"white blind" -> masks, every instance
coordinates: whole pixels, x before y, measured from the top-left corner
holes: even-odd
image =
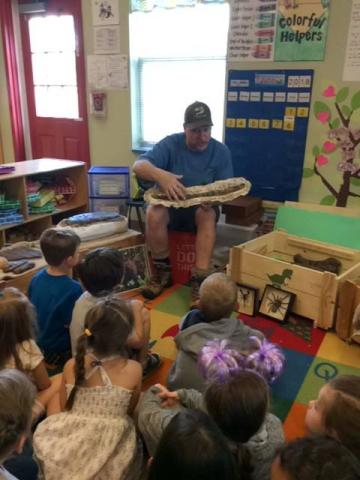
[[[170,10],[155,9],[149,13],[135,12],[130,15],[130,41],[133,147],[145,147],[169,134],[181,131],[184,111],[187,105],[197,100],[206,102],[211,109],[214,123],[213,137],[222,140],[224,99],[225,85],[227,36],[229,20],[229,4],[200,4],[190,8],[178,8]]]

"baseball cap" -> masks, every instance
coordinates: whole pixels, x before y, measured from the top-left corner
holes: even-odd
[[[191,128],[195,128],[203,126],[211,126],[213,125],[211,117],[211,113],[209,108],[206,104],[202,102],[196,101],[187,107],[185,111],[184,120],[184,127]]]

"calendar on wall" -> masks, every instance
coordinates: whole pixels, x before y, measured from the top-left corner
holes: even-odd
[[[303,167],[313,79],[313,70],[297,70],[230,70],[228,76],[225,129],[225,142],[231,150],[235,176],[242,176],[248,179],[252,184],[250,195],[273,201],[297,200],[302,178]]]

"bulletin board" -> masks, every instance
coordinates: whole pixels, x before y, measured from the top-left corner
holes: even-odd
[[[225,142],[231,151],[235,176],[242,176],[248,179],[252,184],[250,195],[273,201],[297,200],[301,183],[313,80],[313,70],[299,70],[230,70],[228,76],[225,129]]]

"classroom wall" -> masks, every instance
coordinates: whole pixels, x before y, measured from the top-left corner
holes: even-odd
[[[107,90],[107,114],[106,118],[96,117],[89,115],[89,130],[91,161],[92,165],[131,165],[136,157],[131,151],[131,126],[130,93],[129,89],[122,90]],[[91,4],[88,0],[82,0],[83,26],[85,55],[93,54],[93,36]],[[129,50],[129,24],[128,20],[129,10],[129,1],[119,0],[120,26],[120,34],[121,54],[128,54]]]
[[[326,53],[325,60],[321,62],[257,62],[229,63],[229,69],[273,69],[310,68],[314,69],[314,81],[312,103],[316,100],[324,100],[322,93],[325,88],[332,84],[337,90],[345,85],[349,86],[352,93],[360,89],[360,82],[342,83],[342,73],[351,9],[351,0],[332,0],[331,3]],[[107,117],[103,118],[89,116],[89,128],[91,161],[92,165],[131,165],[136,157],[131,151],[131,127],[130,90],[108,90]],[[312,152],[314,144],[319,144],[319,139],[326,140],[326,132],[323,125],[316,120],[311,109],[305,157],[305,167],[311,167],[315,161]],[[318,176],[314,175],[310,178],[303,179],[300,195],[300,201],[319,203],[328,193],[327,189],[323,186]],[[8,107],[4,89],[0,89],[0,125],[3,138],[5,157],[7,161],[13,161],[13,152],[8,137],[10,130]],[[85,55],[93,54],[91,3],[87,0],[82,0]],[[121,53],[128,54],[129,50],[128,27],[129,1],[119,0],[120,13]],[[331,164],[323,166],[321,171],[334,183],[340,182],[340,176],[336,169],[337,162],[332,160]],[[0,52],[0,83],[4,84],[3,60]],[[347,206],[360,206],[360,198],[351,198]],[[354,118],[360,129],[360,109]]]
[[[321,93],[330,85],[334,85],[337,91],[343,86],[349,86],[351,90],[350,95],[360,89],[360,82],[342,82],[342,77],[345,51],[352,4],[351,0],[331,0],[326,52],[324,61],[312,62],[248,62],[240,64],[235,62],[228,65],[230,69],[308,69],[314,69],[314,82],[313,86],[311,111],[308,128],[304,168],[311,168],[314,164],[314,157],[312,153],[315,144],[321,147],[327,136],[327,129],[314,117],[313,106],[315,100],[328,101]],[[303,179],[300,192],[300,201],[307,202],[320,203],[329,192],[316,174],[311,177]],[[331,162],[327,165],[321,166],[320,171],[335,185],[339,185],[341,177],[336,168],[337,164],[340,159],[340,153],[337,152],[331,156]],[[347,206],[360,206],[360,198],[350,198]],[[360,129],[360,109],[353,117],[354,122]],[[354,190],[360,194],[360,187]]]

